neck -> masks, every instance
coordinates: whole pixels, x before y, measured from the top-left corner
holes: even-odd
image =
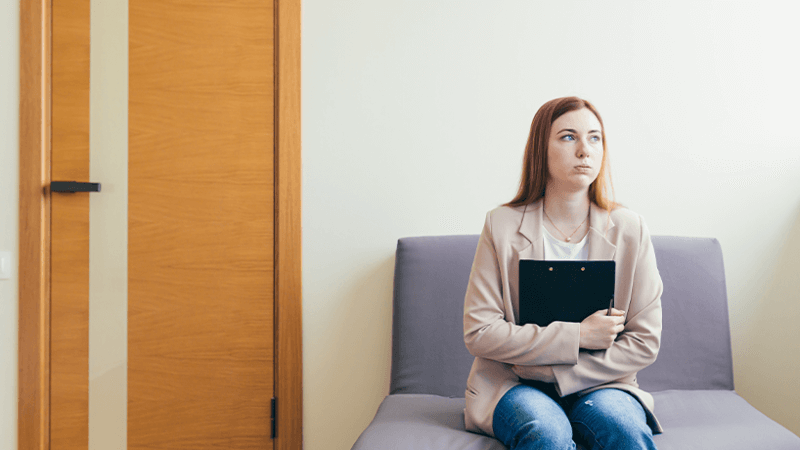
[[[582,222],[587,216],[590,206],[590,200],[588,196],[588,191],[579,192],[565,192],[552,189],[546,189],[544,199],[544,204],[545,210],[550,219],[557,223],[568,224],[577,224]]]

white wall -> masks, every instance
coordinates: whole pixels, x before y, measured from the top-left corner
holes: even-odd
[[[19,91],[19,2],[15,0],[0,0],[0,251],[11,251],[13,269],[9,280],[0,280],[0,450],[17,450],[17,351],[18,319],[17,279],[18,231],[19,163],[18,117]]]
[[[304,408],[305,449],[349,449],[388,391],[391,339],[391,287],[396,239],[409,235],[479,234],[486,211],[514,196],[532,114],[548,99],[573,94],[587,98],[599,108],[606,125],[617,199],[645,217],[653,234],[718,237],[725,256],[737,391],[755,406],[796,433],[800,433],[800,388],[794,382],[799,372],[800,282],[794,273],[800,266],[800,144],[797,134],[800,72],[795,58],[800,37],[795,22],[800,13],[794,2],[663,2],[395,1],[391,2],[303,0],[303,172]]]

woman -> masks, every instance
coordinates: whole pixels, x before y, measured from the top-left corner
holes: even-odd
[[[610,184],[605,134],[599,112],[587,101],[572,96],[547,101],[534,116],[525,152],[522,177],[518,193],[512,201],[489,212],[478,245],[465,298],[464,335],[467,348],[475,358],[467,383],[465,421],[467,429],[496,437],[511,449],[575,449],[575,440],[593,449],[655,448],[651,437],[663,430],[653,414],[653,396],[637,387],[636,373],[654,362],[660,345],[662,285],[649,232],[641,216],[608,199],[606,189]],[[551,260],[556,259],[616,260],[615,298],[611,316],[604,309],[578,323],[554,322],[544,328],[533,324],[517,325],[519,259]]]

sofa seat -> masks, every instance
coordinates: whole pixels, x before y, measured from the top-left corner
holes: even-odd
[[[507,450],[497,439],[465,431],[464,416],[465,398],[450,398],[427,394],[393,394],[387,396],[382,402],[371,424],[355,443],[352,449],[403,449],[432,450],[454,449],[473,450]]]
[[[734,391],[722,390],[668,390],[653,393],[656,404],[656,412],[665,431],[654,439],[659,450],[683,450],[691,448],[738,450],[800,450],[800,438],[767,417],[749,404]],[[386,397],[380,406],[371,424],[354,445],[353,449],[405,449],[428,450],[452,449],[469,450],[506,450],[497,439],[465,431],[463,410],[465,405],[464,398],[450,398],[426,394],[394,394]]]
[[[755,449],[786,450],[800,450],[800,438],[756,409],[734,391],[724,390],[668,390],[653,393],[656,409],[656,413],[666,432],[654,438],[659,450],[680,450],[692,448],[738,450]]]

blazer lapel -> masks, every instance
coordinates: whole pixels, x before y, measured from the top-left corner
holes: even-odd
[[[542,225],[543,211],[542,207],[543,203],[542,198],[530,204],[526,205],[522,215],[519,231],[527,240],[527,245],[518,249],[519,259],[527,259],[544,260],[543,236]]]
[[[607,211],[597,206],[594,202],[590,202],[590,224],[588,248],[588,260],[613,260],[616,251],[616,247],[608,238],[609,234],[615,225]]]

